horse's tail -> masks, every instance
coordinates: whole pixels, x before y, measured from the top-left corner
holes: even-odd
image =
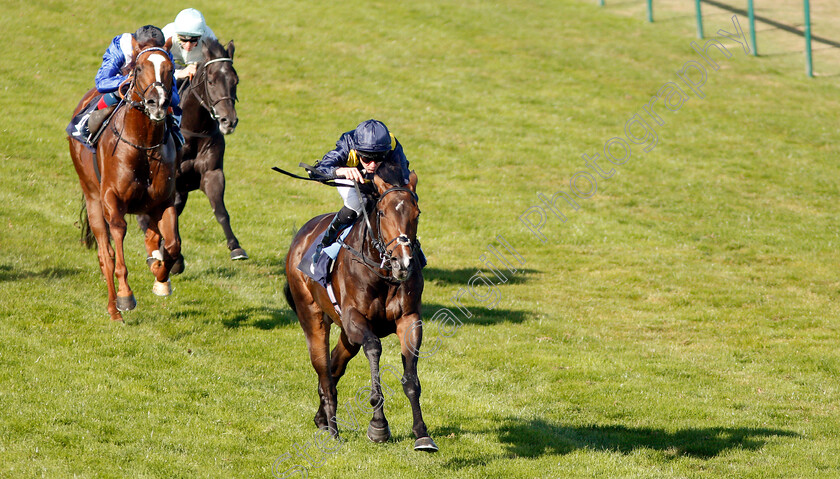
[[[81,237],[80,241],[89,249],[93,249],[96,244],[96,240],[90,227],[87,211],[86,201],[83,195],[82,197],[81,208],[80,212],[79,223],[81,226]]]
[[[296,307],[292,295],[289,283],[287,282],[284,287],[284,294],[287,301],[287,302],[293,311],[297,314],[296,309]]]

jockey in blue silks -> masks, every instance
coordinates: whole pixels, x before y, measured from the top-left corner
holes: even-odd
[[[165,39],[161,30],[157,26],[147,25],[138,29],[134,34],[124,33],[115,37],[103,55],[103,61],[95,77],[95,87],[103,95],[97,104],[97,111],[92,114],[91,119],[95,115],[106,116],[112,112],[114,108],[108,108],[117,104],[120,100],[116,92],[119,87],[128,77],[128,73],[123,74],[122,69],[133,62],[134,54],[133,39],[142,50],[155,47],[162,48],[165,44]],[[177,142],[184,143],[183,138],[180,132],[181,110],[179,106],[180,100],[175,82],[173,77],[170,103],[173,113],[167,117],[170,119],[169,125]],[[170,60],[172,60],[172,54],[168,53]]]
[[[379,162],[396,161],[402,166],[403,185],[409,182],[409,164],[401,145],[382,122],[372,119],[360,123],[356,129],[342,134],[334,149],[325,154],[315,166],[315,170],[327,177],[346,178],[337,182],[349,185],[337,189],[345,204],[335,216],[328,227],[321,243],[317,246],[312,258],[312,263],[317,263],[323,249],[335,242],[340,231],[345,227],[353,223],[357,216],[363,212],[364,202],[353,185],[353,181],[363,183],[367,177],[372,177]]]

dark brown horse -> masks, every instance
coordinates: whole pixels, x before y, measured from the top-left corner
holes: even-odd
[[[391,437],[384,411],[379,361],[382,349],[380,338],[396,332],[400,340],[404,373],[400,380],[413,412],[413,429],[416,450],[436,451],[437,447],[429,435],[422,417],[419,399],[421,390],[417,370],[418,356],[422,339],[421,302],[423,279],[417,256],[419,245],[416,239],[419,211],[416,193],[417,175],[412,171],[409,184],[402,187],[402,175],[399,164],[382,163],[373,181],[378,194],[369,219],[362,214],[345,240],[346,247],[339,252],[332,275],[332,284],[341,315],[336,312],[325,288],[296,268],[309,247],[331,222],[332,214],[318,216],[305,224],[294,238],[286,258],[286,298],[297,315],[306,337],[311,361],[317,374],[320,405],[314,420],[317,426],[337,436],[337,383],[345,371],[347,363],[362,348],[369,361],[371,374],[371,389],[370,402],[373,407],[373,416],[366,435],[374,442],[385,442]],[[340,339],[330,354],[329,347],[330,325],[333,321],[342,329]]]
[[[175,207],[179,215],[183,212],[190,192],[199,189],[204,192],[225,235],[232,260],[248,259],[248,255],[240,245],[231,228],[229,214],[224,203],[225,181],[223,166],[225,147],[225,136],[234,132],[238,122],[235,106],[238,77],[233,65],[234,44],[231,40],[225,49],[217,40],[203,46],[204,60],[198,63],[195,75],[181,91],[182,131],[186,141],[182,151],[182,157],[176,181]],[[139,218],[141,227],[145,227],[145,218]]]
[[[165,123],[173,80],[173,67],[168,54],[169,42],[166,49],[155,48],[140,49],[134,41],[134,63],[128,66],[130,82],[122,104],[116,111],[109,124],[104,127],[96,147],[95,155],[77,140],[69,139],[71,155],[83,192],[87,217],[82,236],[87,236],[87,245],[92,248],[91,234],[95,237],[100,265],[108,287],[108,310],[112,320],[123,320],[120,311],[132,310],[137,304],[128,282],[123,247],[126,228],[125,214],[148,214],[150,221],[145,240],[147,252],[157,258],[150,267],[156,279],[153,292],[164,297],[170,293],[169,272],[180,252],[177,215],[174,205],[176,149]],[[80,112],[97,93],[95,89],[85,94],[73,114]],[[164,245],[162,254],[157,251],[162,236]],[[113,284],[115,273],[119,288]]]

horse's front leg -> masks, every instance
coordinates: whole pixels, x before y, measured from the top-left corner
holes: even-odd
[[[244,249],[240,247],[238,240],[232,230],[230,223],[230,217],[224,202],[225,182],[224,174],[222,169],[216,169],[204,172],[202,179],[202,189],[207,197],[214,212],[215,218],[222,228],[226,238],[228,248],[231,252],[231,259],[235,260],[242,259],[248,259],[248,256]]]
[[[439,449],[428,433],[426,425],[423,419],[420,404],[421,387],[417,371],[418,357],[422,341],[422,322],[418,313],[403,316],[397,320],[397,332],[401,345],[402,360],[404,368],[403,385],[404,391],[409,400],[413,416],[413,432],[416,438],[415,445],[415,450],[434,452]]]
[[[382,392],[379,363],[382,351],[380,339],[367,327],[367,320],[357,310],[350,308],[345,308],[342,313],[342,319],[351,342],[357,343],[360,338],[362,348],[369,361],[371,376],[371,387],[370,400],[373,415],[367,431],[367,436],[371,441],[379,443],[388,441],[391,435],[387,420],[384,413],[384,396]]]
[[[170,205],[163,212],[160,216],[155,229],[163,238],[163,249],[162,258],[154,262],[150,268],[156,279],[153,288],[153,292],[159,296],[167,296],[171,294],[171,284],[169,279],[169,275],[172,268],[176,261],[180,257],[181,243],[178,227],[178,217],[177,212],[174,206]],[[150,238],[147,232],[146,243],[147,250],[153,248],[155,238]],[[159,249],[149,253],[153,255],[155,251],[160,255]],[[152,231],[152,227],[147,231]],[[159,236],[157,238],[157,239],[159,245]]]
[[[105,220],[108,224],[109,231],[114,243],[114,271],[117,281],[116,297],[114,303],[117,311],[128,311],[136,308],[136,301],[132,291],[127,281],[128,273],[125,263],[124,252],[124,240],[126,232],[126,223],[125,218],[126,210],[124,204],[117,197],[113,191],[107,191],[103,196],[102,200],[103,212]],[[112,301],[109,287],[109,312],[111,312]],[[116,317],[112,312],[112,319],[122,319]],[[112,282],[111,277],[106,277],[107,281]]]
[[[88,219],[88,223],[97,243],[97,254],[100,267],[108,288],[108,302],[107,309],[112,320],[117,321],[122,321],[122,316],[115,304],[116,296],[116,289],[114,285],[114,252],[110,240],[110,236],[108,226],[105,221],[101,204],[100,199],[98,195],[85,193],[85,197]]]

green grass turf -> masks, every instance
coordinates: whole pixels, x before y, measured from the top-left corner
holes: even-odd
[[[226,199],[236,233],[251,260],[233,263],[205,198],[194,192],[180,223],[187,271],[173,280],[174,295],[164,300],[153,295],[140,233],[131,227],[126,241],[129,277],[139,303],[123,324],[111,324],[95,253],[78,245],[79,189],[63,130],[81,94],[89,87],[108,40],[145,23],[165,24],[182,8],[164,2],[120,3],[91,10],[88,3],[36,0],[7,5],[0,21],[6,44],[0,53],[0,477],[271,477],[274,470],[298,464],[312,477],[788,478],[838,476],[838,87],[833,77],[814,80],[803,77],[800,57],[748,58],[733,41],[723,40],[733,56],[709,73],[702,100],[693,93],[678,112],[663,112],[657,146],[646,154],[635,144],[631,159],[618,167],[604,162],[602,149],[687,61],[698,60],[691,21],[648,24],[598,9],[594,1],[343,3],[211,2],[197,4],[222,40],[236,39],[240,127],[228,138]],[[343,428],[339,450],[327,454],[319,451],[312,418],[317,405],[316,382],[300,327],[283,299],[283,258],[294,231],[312,216],[339,208],[336,192],[269,172],[318,159],[342,133],[370,116],[386,121],[402,143],[420,178],[420,234],[430,265],[426,269],[425,318],[445,308],[457,311],[456,295],[473,315],[453,334],[427,327],[425,345],[439,347],[420,363],[424,417],[441,450],[435,456],[412,451],[411,411],[402,393],[389,396],[385,406],[394,436],[388,444],[372,444],[364,436],[366,414],[358,414],[359,428]],[[586,168],[580,155],[602,153],[602,165],[617,171],[573,211],[560,202],[568,221],[547,215],[542,243],[518,221],[540,198],[569,190],[569,178]],[[482,257],[500,234],[523,258],[518,270],[490,291],[473,286]],[[370,382],[364,357],[352,362],[338,390],[342,405]],[[383,365],[400,365],[397,339],[383,340]],[[731,30],[729,17],[706,24],[707,31]]]

